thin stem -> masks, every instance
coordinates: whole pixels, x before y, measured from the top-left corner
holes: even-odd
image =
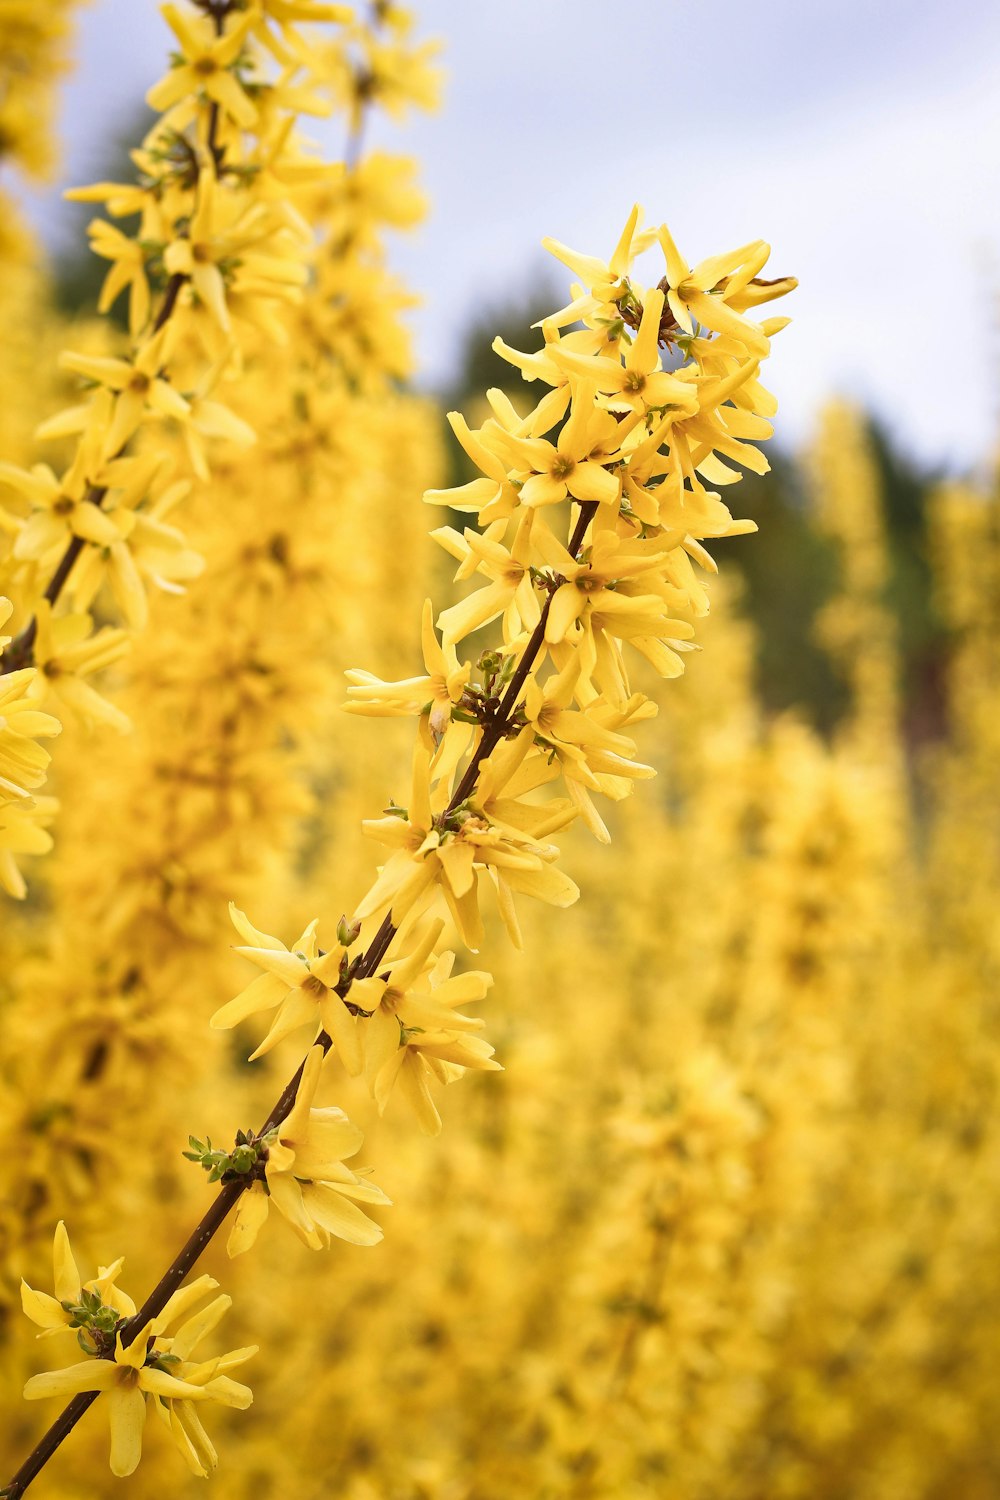
[[[542,608],[541,614],[495,715],[488,724],[456,791],[453,795],[446,811],[446,815],[455,811],[471,794],[478,778],[479,768],[509,729],[521,690],[544,642],[545,632],[553,596],[550,592]],[[579,517],[568,547],[569,554],[576,558],[589,525],[596,511],[598,502],[586,502],[581,505]]]
[[[454,812],[473,793],[482,763],[490,754],[509,729],[518,705],[519,695],[542,647],[553,596],[550,592],[542,608],[540,616],[495,715],[488,723],[458,786],[450,800],[444,816]],[[385,954],[396,932],[390,912],[386,916],[358,966],[357,978],[365,978],[372,976]],[[597,509],[597,502],[581,503],[579,517],[569,543],[569,553],[576,558],[589,525]]]
[[[43,1437],[0,1494],[3,1500],[18,1500],[30,1484],[78,1422],[100,1393],[94,1391],[81,1393],[75,1396]]]
[[[151,1320],[160,1314],[171,1296],[180,1286],[226,1219],[245,1189],[245,1181],[237,1180],[223,1185],[213,1203],[196,1227],[182,1249],[134,1316],[125,1323],[121,1330],[122,1344],[127,1345]]]
[[[168,320],[174,311],[179,293],[187,278],[186,273],[176,272],[170,278],[165,289],[164,300],[153,326],[153,334],[158,333]]]

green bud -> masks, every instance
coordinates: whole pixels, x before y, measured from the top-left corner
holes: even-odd
[[[337,924],[336,934],[338,942],[342,947],[350,947],[359,937],[362,924],[358,921],[349,921],[344,913]]]

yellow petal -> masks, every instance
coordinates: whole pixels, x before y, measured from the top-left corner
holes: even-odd
[[[78,1269],[71,1250],[68,1234],[64,1223],[61,1219],[56,1226],[53,1250],[54,1282],[55,1297],[60,1301],[78,1302],[81,1295],[81,1282]]]
[[[146,1407],[144,1396],[137,1386],[129,1387],[117,1384],[108,1390],[108,1406],[111,1435],[111,1447],[110,1464],[112,1472],[119,1477],[125,1477],[133,1473],[141,1458],[142,1435],[145,1421]]]
[[[108,1360],[90,1359],[64,1369],[42,1373],[32,1377],[26,1382],[23,1393],[25,1399],[31,1400],[52,1397],[63,1398],[84,1392],[110,1390],[118,1379],[118,1368]]]
[[[235,1219],[229,1234],[227,1244],[227,1252],[231,1259],[249,1249],[256,1240],[258,1233],[268,1216],[269,1202],[260,1184],[255,1183],[251,1189],[243,1194],[238,1205]]]

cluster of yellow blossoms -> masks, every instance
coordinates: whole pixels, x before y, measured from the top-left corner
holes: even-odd
[[[657,710],[630,682],[632,650],[664,678],[677,675],[708,600],[695,567],[714,568],[703,542],[755,529],[732,516],[715,489],[767,465],[755,444],[770,435],[774,403],[757,374],[783,318],[755,322],[747,314],[795,285],[760,278],[769,250],[761,241],[689,267],[665,227],[643,231],[636,207],[608,263],[548,244],[579,278],[568,305],[543,321],[540,351],[498,350],[545,394],[526,416],[502,392],[490,392],[492,416],[475,432],[455,413],[452,428],[483,478],[427,498],[478,518],[478,526],[433,533],[474,590],[438,614],[424,606],[424,673],[400,682],[351,671],[349,708],[363,715],[418,718],[409,794],[364,827],[389,853],[370,888],[324,949],[312,923],[291,950],[234,910],[234,922],[261,976],[212,1018],[226,1028],[264,1010],[277,1012],[256,1057],[304,1026],[319,1036],[264,1127],[225,1153],[191,1142],[235,1212],[230,1255],[250,1247],[273,1202],[307,1246],[376,1243],[382,1233],[357,1203],[386,1204],[382,1190],[343,1164],[361,1148],[361,1133],[338,1108],[312,1108],[327,1052],[367,1082],[380,1111],[398,1084],[427,1132],[441,1129],[431,1084],[499,1066],[463,1006],[483,999],[492,976],[464,969],[446,931],[476,952],[485,940],[481,899],[491,894],[514,945],[521,946],[518,895],[565,907],[579,896],[551,838],[579,817],[600,842],[610,838],[594,796],[620,802],[652,769],[638,761],[632,730]],[[303,302],[315,249],[307,210],[326,191],[334,218],[349,198],[386,191],[385,176],[324,165],[296,135],[297,114],[326,112],[330,92],[357,106],[377,92],[387,107],[414,94],[402,34],[367,48],[363,89],[349,47],[325,51],[302,26],[350,19],[343,7],[306,0],[197,0],[162,7],[180,50],[148,101],[164,114],[135,154],[136,184],[102,183],[74,194],[139,225],[128,235],[103,218],[91,225],[92,249],[110,263],[99,309],[128,293],[129,350],[65,352],[59,367],[85,384],[78,400],[42,425],[38,436],[61,446],[54,465],[0,464],[0,481],[13,496],[0,518],[10,541],[0,577],[18,632],[3,640],[0,733],[0,876],[13,895],[25,894],[15,856],[46,849],[52,800],[39,796],[49,757],[37,741],[59,730],[59,714],[125,729],[129,721],[85,679],[121,660],[149,613],[148,587],[178,594],[204,567],[174,516],[195,482],[210,478],[206,445],[248,448],[258,436],[232,399],[251,345],[287,342],[290,314]],[[87,1362],[28,1382],[28,1396],[109,1393],[114,1472],[132,1472],[149,1396],[197,1474],[216,1460],[194,1407],[205,1398],[245,1406],[250,1395],[224,1375],[253,1351],[193,1363],[192,1349],[229,1304],[225,1297],[166,1333],[214,1282],[150,1298],[139,1312],[115,1287],[116,1265],[82,1288],[62,1229],[56,1236],[56,1299],[25,1289],[25,1311],[47,1329],[79,1328]],[[666,269],[653,286],[633,276],[634,259],[659,249]],[[498,637],[472,657],[462,643],[499,619]],[[128,628],[94,626],[110,612]],[[339,329],[345,351],[356,328]]]
[[[3,9],[0,66],[0,158],[31,175],[45,175],[54,156],[50,129],[55,83],[63,69],[75,0],[63,0],[41,8],[27,0],[8,0]],[[44,783],[49,754],[36,740],[59,733],[59,721],[38,710],[38,703],[27,691],[34,674],[13,672],[0,685],[0,885],[16,896],[24,892],[15,855],[44,852],[51,844],[43,826],[53,809],[52,799],[32,795]],[[0,250],[6,263],[3,312],[6,340],[12,355],[5,363],[14,365],[37,334],[31,325],[38,312],[29,262],[35,258],[11,206],[3,200]],[[4,452],[15,445],[19,436],[8,417],[3,417]],[[10,600],[0,597],[0,631],[14,612]],[[2,405],[5,413],[17,404],[4,386]],[[1,652],[11,637],[0,633]],[[0,561],[0,593],[4,572]]]
[[[544,348],[532,355],[495,347],[548,392],[524,417],[498,390],[489,394],[494,415],[475,433],[454,413],[452,427],[484,476],[456,490],[428,492],[427,499],[478,515],[480,528],[440,528],[433,536],[459,563],[457,578],[486,581],[435,620],[429,600],[423,616],[424,675],[389,683],[363,670],[350,671],[349,709],[377,716],[416,715],[418,726],[409,796],[363,826],[389,853],[373,884],[338,933],[338,944],[317,953],[314,923],[292,951],[233,917],[263,975],[212,1018],[215,1026],[231,1026],[260,1010],[278,1010],[256,1057],[299,1026],[323,1027],[349,1074],[365,1071],[381,1107],[399,1077],[426,1129],[441,1128],[428,1081],[449,1081],[466,1068],[495,1068],[491,1048],[470,1033],[480,1024],[451,1008],[484,995],[490,975],[451,976],[456,954],[440,944],[446,918],[474,952],[483,944],[482,898],[491,894],[515,946],[521,943],[515,899],[520,893],[560,907],[576,901],[578,886],[555,865],[560,851],[550,837],[579,816],[601,842],[610,838],[593,795],[621,801],[653,769],[637,761],[630,728],[655,713],[655,705],[629,683],[626,645],[667,678],[677,674],[708,599],[694,565],[713,566],[703,541],[754,529],[736,519],[708,485],[740,478],[723,456],[759,470],[766,462],[751,442],[769,436],[773,399],[757,379],[760,361],[784,318],[754,323],[746,310],[792,289],[794,280],[761,281],[769,247],[759,241],[690,269],[665,228],[642,231],[636,206],[608,264],[549,243],[581,278],[569,305],[542,322]],[[658,285],[646,288],[631,275],[634,257],[658,244],[667,269]],[[467,638],[500,618],[502,637],[471,660],[457,650]],[[672,373],[661,369],[664,348],[679,356]],[[533,795],[561,780],[564,796]]]
[[[149,93],[149,103],[165,111],[135,154],[135,184],[99,183],[69,196],[103,204],[113,217],[139,217],[131,235],[100,218],[90,226],[93,249],[111,262],[99,304],[103,312],[128,288],[131,347],[125,357],[66,350],[59,365],[82,382],[81,399],[41,425],[37,436],[70,448],[58,466],[0,464],[0,485],[16,498],[0,511],[0,524],[13,541],[0,567],[1,608],[21,627],[0,656],[5,683],[2,756],[11,773],[0,784],[0,879],[12,895],[25,895],[15,856],[48,849],[52,799],[31,796],[43,781],[48,757],[34,739],[58,731],[58,722],[36,710],[43,699],[92,723],[123,721],[84,679],[122,656],[130,642],[122,630],[95,627],[92,611],[113,608],[133,631],[146,623],[148,586],[179,593],[203,568],[172,514],[197,479],[208,480],[206,444],[251,445],[256,433],[219,398],[240,372],[242,347],[250,335],[281,343],[287,336],[280,309],[301,299],[313,250],[313,233],[295,200],[343,171],[342,166],[324,164],[296,133],[296,115],[330,108],[311,86],[301,22],[344,20],[349,11],[335,4],[207,1],[191,9],[169,4],[162,9],[180,47],[173,68]],[[164,452],[163,427],[181,435],[180,451]],[[52,620],[51,609],[67,600],[73,610]]]
[[[296,134],[298,112],[327,113],[346,88],[342,54],[356,50],[373,95],[382,91],[378,66],[364,64],[366,51],[383,53],[387,76],[403,52],[352,24],[347,8],[304,0],[233,4],[215,0],[192,8],[163,7],[181,49],[168,75],[151,92],[149,101],[166,112],[134,155],[139,179],[132,184],[103,183],[72,196],[102,203],[114,217],[140,216],[130,236],[100,218],[90,226],[93,248],[112,263],[101,298],[102,311],[128,290],[131,346],[124,358],[100,351],[62,355],[61,368],[87,382],[83,398],[39,430],[68,456],[55,466],[2,464],[0,479],[14,498],[0,516],[9,544],[0,551],[0,583],[11,598],[0,601],[1,624],[14,612],[20,631],[0,637],[0,761],[0,874],[11,895],[26,893],[14,856],[51,847],[41,824],[54,812],[53,800],[32,795],[42,783],[49,757],[36,741],[61,727],[39,704],[64,712],[84,726],[130,727],[127,718],[84,679],[122,658],[130,643],[128,631],[94,626],[94,619],[116,610],[133,632],[147,621],[149,584],[174,594],[201,571],[202,561],[168,515],[191,489],[191,478],[208,480],[205,441],[221,440],[233,455],[256,441],[255,430],[218,398],[220,385],[238,386],[247,350],[288,345],[290,313],[300,307],[314,254],[312,219],[317,202],[354,197],[344,164],[323,164]],[[370,1243],[380,1232],[337,1193],[326,1210],[346,1236],[354,1213],[353,1238]],[[270,1150],[268,1192],[280,1199],[279,1152],[303,1158],[303,1141],[287,1133]],[[384,1202],[381,1192],[329,1161],[329,1177],[348,1196]],[[322,34],[302,24],[344,22],[344,45],[320,47]],[[175,1437],[186,1432],[204,1461],[212,1446],[174,1414]],[[401,38],[407,30],[404,14],[386,6],[379,22]],[[128,1473],[139,1453],[129,1442],[112,1457],[116,1471]],[[338,1136],[343,1156],[356,1151],[361,1135],[345,1123]],[[249,1222],[257,1197],[249,1192],[240,1224],[241,1243],[250,1244]],[[29,1395],[58,1394],[71,1388],[37,1381]],[[345,318],[353,300],[341,292],[332,316]],[[324,1150],[335,1124],[327,1111]],[[309,1204],[323,1218],[323,1197]],[[369,206],[359,194],[361,223]],[[92,1382],[104,1372],[90,1364]]]
[[[39,1337],[75,1330],[81,1347],[91,1357],[70,1367],[32,1377],[24,1388],[27,1399],[68,1396],[84,1392],[105,1392],[111,1433],[111,1470],[118,1476],[129,1476],[139,1464],[148,1396],[194,1474],[205,1475],[218,1464],[216,1452],[196,1409],[205,1400],[245,1410],[252,1402],[252,1392],[228,1375],[257,1353],[256,1347],[241,1348],[206,1360],[191,1359],[198,1345],[217,1325],[232,1303],[224,1294],[197,1308],[219,1283],[205,1274],[173,1294],[158,1317],[122,1336],[137,1310],[133,1301],[116,1283],[124,1263],[121,1257],[108,1267],[99,1266],[97,1276],[83,1285],[62,1220],[56,1228],[53,1253],[54,1297],[22,1284],[22,1309],[43,1331]]]
[[[566,907],[580,893],[560,869],[551,836],[579,816],[602,842],[609,837],[592,795],[621,800],[652,769],[638,762],[629,729],[656,710],[630,683],[623,647],[632,647],[664,676],[675,676],[708,599],[693,564],[712,566],[703,541],[748,530],[705,485],[738,479],[721,455],[760,468],[765,462],[750,442],[769,435],[772,400],[756,378],[761,358],[783,319],[757,325],[745,310],[792,288],[794,281],[761,282],[767,247],[759,242],[690,270],[665,230],[641,232],[636,207],[608,265],[555,247],[583,279],[568,306],[543,322],[544,348],[536,355],[507,354],[529,379],[542,379],[550,390],[525,418],[499,393],[490,393],[494,416],[475,434],[455,415],[452,424],[485,478],[429,498],[478,515],[482,529],[441,529],[434,536],[459,563],[458,578],[485,577],[482,587],[437,617],[424,606],[424,675],[397,683],[352,671],[349,706],[359,713],[418,717],[410,795],[364,828],[391,853],[351,919],[341,919],[334,946],[320,950],[313,922],[291,951],[234,910],[234,921],[261,976],[212,1018],[225,1028],[267,1009],[277,1014],[255,1057],[304,1025],[320,1037],[261,1132],[222,1154],[194,1142],[194,1156],[236,1190],[231,1255],[252,1244],[272,1199],[306,1244],[317,1248],[335,1237],[370,1245],[381,1233],[350,1199],[384,1204],[386,1195],[343,1165],[362,1139],[340,1111],[310,1109],[325,1055],[331,1048],[350,1075],[364,1073],[381,1110],[398,1082],[426,1131],[441,1129],[430,1082],[450,1082],[469,1069],[497,1068],[491,1047],[474,1034],[483,1024],[457,1007],[482,998],[492,978],[483,972],[454,972],[458,954],[442,942],[447,921],[473,951],[484,940],[480,896],[490,890],[514,944],[521,944],[516,895]],[[105,422],[124,444],[143,414],[128,404],[135,375],[105,361]],[[172,402],[162,350],[170,319],[141,351],[144,401]],[[632,259],[659,243],[667,271],[658,286],[645,287],[632,276]],[[501,637],[472,661],[458,655],[464,639],[500,618]],[[168,281],[195,299],[194,261]],[[94,420],[73,414],[61,425],[82,428],[86,444]],[[663,348],[681,356],[671,374],[661,369]],[[566,796],[535,795],[562,777]]]

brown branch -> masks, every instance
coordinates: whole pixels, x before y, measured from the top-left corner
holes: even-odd
[[[445,816],[453,812],[471,795],[476,783],[480,766],[508,731],[518,706],[517,699],[543,643],[553,596],[550,592],[542,608],[541,614],[497,711],[485,729],[481,740],[446,810]],[[580,505],[580,514],[568,547],[570,556],[577,557],[588,527],[597,509],[598,502],[586,502]]]
[[[48,1430],[5,1488],[0,1491],[3,1500],[19,1500],[28,1486],[56,1451],[100,1393],[94,1391],[77,1394],[63,1411],[58,1419]]]
[[[453,794],[445,811],[445,817],[456,811],[474,790],[482,763],[491,753],[510,728],[518,706],[518,696],[542,647],[553,596],[550,592],[542,608],[540,616],[495,715],[489,721],[458,786]],[[371,977],[382,960],[396,932],[389,911],[358,966],[356,978]],[[578,520],[569,543],[568,551],[575,559],[580,549],[588,527],[597,509],[597,502],[582,503]]]

